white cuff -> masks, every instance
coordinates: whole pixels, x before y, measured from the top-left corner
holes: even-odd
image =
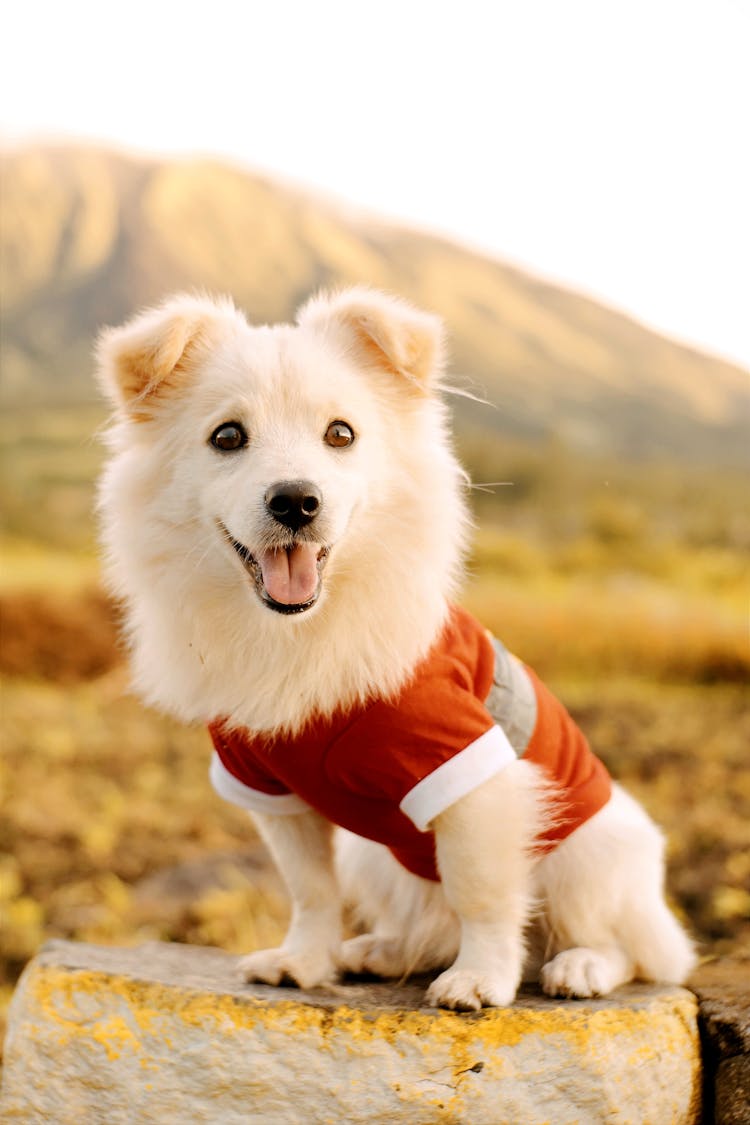
[[[281,814],[297,814],[309,810],[310,806],[294,793],[280,794],[268,794],[245,785],[227,770],[217,752],[213,752],[209,772],[211,783],[216,792],[227,801],[248,810],[262,813]]]
[[[495,725],[453,757],[449,759],[420,781],[406,795],[398,806],[420,831],[427,831],[432,820],[443,811],[516,760],[516,754],[502,729]]]

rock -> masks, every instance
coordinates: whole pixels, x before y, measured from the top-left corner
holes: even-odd
[[[691,977],[690,986],[700,1001],[700,1028],[702,1037],[705,1073],[706,1106],[714,1105],[714,1125],[750,1125],[750,957],[737,956],[707,963],[699,968]]]
[[[281,913],[286,913],[286,894],[281,880],[264,846],[259,841],[254,845],[249,845],[241,851],[221,851],[194,858],[156,871],[137,881],[134,886],[134,902],[138,910],[152,918],[170,918],[189,909],[206,893],[218,889],[230,889],[237,886],[238,877],[244,879],[260,894],[272,901],[279,900],[282,904]]]
[[[732,1057],[721,1062],[717,1069],[715,1080],[715,1125],[750,1125],[750,1057],[746,1055]]]
[[[347,983],[312,992],[240,984],[235,976],[233,958],[219,950],[155,943],[128,950],[57,941],[50,944],[27,966],[10,1007],[2,1121],[64,1125],[140,1125],[178,1123],[225,1125],[362,1122],[518,1125],[618,1122],[697,1125],[700,1115],[701,1069],[696,997],[683,989],[633,985],[605,1000],[559,1002],[526,991],[511,1008],[464,1014],[421,1008],[424,984]]]

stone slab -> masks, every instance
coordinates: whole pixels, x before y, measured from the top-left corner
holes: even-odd
[[[700,1118],[701,1067],[696,998],[687,990],[634,985],[600,1001],[556,1001],[525,991],[512,1008],[460,1014],[421,1007],[425,981],[397,985],[349,983],[311,992],[242,984],[235,975],[233,958],[219,950],[151,943],[131,950],[53,941],[26,968],[11,1005],[1,1106],[3,1121],[65,1125],[147,1125],[158,1122],[221,1125],[278,1125],[373,1122],[562,1125],[615,1122],[621,1125],[696,1125]]]
[[[705,1104],[714,1107],[713,1125],[750,1125],[750,955],[738,955],[703,964],[692,976],[689,984],[700,1002],[699,1025],[703,1042]]]

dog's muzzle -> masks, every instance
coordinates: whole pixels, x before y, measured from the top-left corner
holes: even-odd
[[[272,546],[253,552],[247,545],[235,538],[222,522],[217,523],[224,539],[228,542],[252,581],[256,593],[265,606],[283,615],[298,615],[312,608],[319,599],[322,589],[322,573],[330,552],[330,547],[312,539],[302,529],[315,518],[310,511],[314,497],[308,489],[299,489],[291,500],[290,492],[267,494],[266,503],[275,502],[281,510],[273,517],[287,529],[285,536]],[[299,525],[293,529],[289,523]]]

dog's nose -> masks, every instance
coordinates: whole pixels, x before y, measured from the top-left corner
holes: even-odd
[[[313,521],[322,507],[322,494],[313,482],[306,480],[280,481],[271,486],[265,494],[264,500],[267,509],[274,519],[294,532]]]

